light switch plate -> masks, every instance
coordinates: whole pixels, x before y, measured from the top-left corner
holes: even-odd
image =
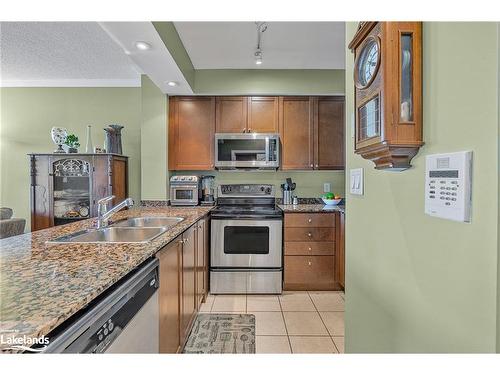
[[[350,169],[350,193],[354,195],[363,195],[364,193],[363,178],[363,168],[359,168],[355,169]]]
[[[331,183],[324,183],[323,192],[326,193],[331,192]]]

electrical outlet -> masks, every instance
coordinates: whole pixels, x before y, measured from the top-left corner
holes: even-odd
[[[324,183],[323,186],[324,184],[323,189],[324,193],[332,192],[331,191],[331,183]]]

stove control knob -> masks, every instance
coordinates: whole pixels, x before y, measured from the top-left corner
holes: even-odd
[[[261,186],[260,189],[263,193],[265,190],[266,190],[264,186]]]
[[[266,193],[269,194],[271,193],[271,188],[269,187],[268,186],[265,190]]]

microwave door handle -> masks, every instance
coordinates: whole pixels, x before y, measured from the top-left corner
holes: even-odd
[[[269,137],[266,137],[265,142],[265,161],[268,162],[270,161],[269,148]]]

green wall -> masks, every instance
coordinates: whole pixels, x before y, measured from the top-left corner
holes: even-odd
[[[141,111],[141,88],[1,88],[0,161],[0,206],[13,207],[15,216],[27,218],[27,231],[30,225],[29,192],[29,160],[27,154],[33,152],[52,152],[55,148],[49,132],[53,126],[61,126],[78,135],[81,145],[80,151],[85,151],[86,135],[86,125],[92,125],[93,145],[103,145],[104,137],[103,127],[113,123],[125,126],[122,132],[123,153],[129,157],[129,186],[130,196],[138,202],[140,198],[140,158],[141,146],[140,133]]]
[[[495,352],[497,327],[498,195],[498,32],[496,23],[425,23],[423,30],[423,70],[424,146],[412,162],[413,168],[403,172],[376,171],[371,163],[354,154],[350,123],[353,115],[353,54],[346,50],[346,123],[347,169],[362,167],[365,173],[365,196],[347,196],[346,219],[346,352]],[[424,164],[426,154],[473,149],[473,210],[471,224],[453,222],[424,215]],[[358,24],[348,23],[346,27],[346,45],[350,42]]]
[[[198,95],[292,95],[327,95],[338,94],[343,95],[345,88],[345,77],[344,70],[313,70],[277,69],[273,70],[257,69],[248,70],[238,69],[227,69],[225,70],[211,69],[205,70],[195,70],[195,81],[194,92]]]
[[[141,92],[142,108],[141,112],[142,116],[141,121],[141,199],[146,200],[166,200],[168,191],[167,150],[167,106],[168,104],[167,97],[146,75],[142,75],[141,80]]]
[[[299,197],[304,197],[308,198],[315,197],[320,197],[323,192],[323,183],[329,182],[334,193],[344,196],[344,171],[302,171],[250,172],[237,172],[225,171],[199,172],[177,172],[173,173],[183,175],[183,174],[214,175],[216,184],[257,183],[263,183],[274,184],[276,187],[276,196],[281,197],[280,185],[285,182],[286,177],[290,177],[298,185],[293,193]]]

